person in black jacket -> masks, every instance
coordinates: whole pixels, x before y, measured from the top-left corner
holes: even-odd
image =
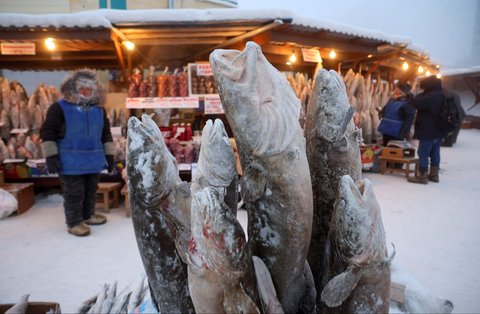
[[[447,134],[436,126],[436,122],[439,118],[439,115],[444,102],[444,96],[442,90],[441,80],[434,76],[430,76],[420,81],[420,88],[422,88],[423,92],[414,97],[412,101],[412,106],[417,110],[417,114],[415,124],[415,132],[414,137],[419,140],[418,154],[419,158],[419,172],[415,177],[407,179],[409,182],[427,184],[428,181],[439,182],[440,148],[443,140]],[[430,173],[428,173],[429,169],[430,164]]]
[[[89,225],[98,225],[106,222],[106,217],[95,213],[95,201],[100,172],[106,168],[111,172],[114,166],[114,147],[108,119],[102,106],[104,99],[104,91],[94,71],[85,69],[77,71],[67,76],[61,86],[62,99],[50,106],[47,112],[46,119],[40,131],[43,148],[49,173],[59,173],[64,200],[64,207],[68,232],[77,236],[87,236],[90,232]]]
[[[394,140],[405,140],[409,135],[409,133],[414,121],[416,111],[411,104],[411,100],[413,96],[410,85],[406,83],[399,82],[395,88],[393,95],[389,100],[381,112],[382,119],[377,130],[383,134],[383,145],[387,146],[389,141]]]

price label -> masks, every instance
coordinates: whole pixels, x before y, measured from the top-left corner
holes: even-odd
[[[205,109],[204,113],[207,114],[223,114],[224,112],[219,95],[217,94],[215,95],[211,95],[205,96]]]
[[[211,66],[209,63],[204,63],[206,64],[201,63],[203,64],[197,64],[197,66],[196,73],[197,71],[197,76],[212,76],[213,74]]]

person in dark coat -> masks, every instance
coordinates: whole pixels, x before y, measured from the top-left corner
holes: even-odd
[[[430,76],[420,81],[420,87],[424,90],[412,99],[412,105],[417,110],[417,114],[415,122],[415,132],[414,137],[419,140],[418,154],[419,158],[419,172],[415,177],[407,179],[409,182],[427,184],[428,181],[439,182],[440,148],[443,140],[447,134],[436,126],[436,122],[439,118],[440,112],[444,102],[444,96],[442,90],[441,80],[434,76]]]
[[[387,146],[389,141],[394,140],[405,140],[409,135],[409,133],[414,121],[416,111],[411,104],[411,100],[414,96],[411,92],[411,87],[408,83],[399,82],[395,88],[393,95],[389,100],[383,109],[380,114],[382,119],[377,130],[383,134],[383,145]]]
[[[49,173],[59,173],[64,200],[64,208],[68,232],[77,236],[87,236],[90,232],[90,225],[98,225],[106,222],[106,216],[95,213],[95,201],[100,172],[106,168],[111,172],[114,166],[114,147],[108,119],[103,107],[104,97],[104,91],[94,71],[85,69],[76,71],[66,77],[60,87],[63,98],[50,106],[47,112],[46,119],[40,130],[43,148]]]

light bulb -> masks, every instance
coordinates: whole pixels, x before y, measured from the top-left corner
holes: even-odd
[[[44,43],[47,48],[47,49],[51,50],[55,50],[56,47],[55,40],[54,38],[49,38],[45,39]]]
[[[402,65],[402,69],[405,71],[408,70],[409,66],[409,64],[405,61]]]
[[[418,69],[418,73],[423,73],[424,72],[424,68],[421,66],[419,66]]]
[[[133,42],[129,41],[123,41],[123,45],[125,46],[127,50],[133,50],[135,48],[135,44]]]
[[[289,58],[289,59],[291,63],[295,63],[297,59],[296,55],[294,54],[296,53],[292,53],[290,57]]]
[[[436,77],[439,79],[441,79],[442,75],[439,73],[437,73]]]
[[[431,73],[428,69],[426,72],[426,76],[430,76],[431,74]]]
[[[332,49],[329,54],[329,56],[332,60],[333,59],[336,57],[336,52]]]

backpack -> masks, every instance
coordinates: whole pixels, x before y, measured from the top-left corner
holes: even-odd
[[[436,125],[439,129],[448,133],[452,132],[460,127],[460,115],[458,111],[457,107],[455,103],[454,97],[452,94],[443,92],[444,99],[442,107],[439,115],[437,121]]]

